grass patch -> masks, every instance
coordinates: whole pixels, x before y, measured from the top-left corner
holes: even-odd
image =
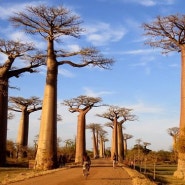
[[[184,180],[176,179],[173,175],[177,168],[177,165],[171,164],[158,164],[156,165],[155,174],[155,180],[154,177],[154,166],[152,165],[148,165],[146,169],[146,174],[145,172],[144,174],[145,169],[141,168],[141,172],[145,175],[152,180],[153,180],[159,184],[164,185],[184,185],[185,183],[185,181]]]
[[[25,178],[25,175],[28,174],[33,173],[34,171],[33,169],[23,168],[7,167],[5,168],[0,168],[0,183],[4,184],[6,182],[10,181],[10,179],[16,179],[18,180],[22,178]]]

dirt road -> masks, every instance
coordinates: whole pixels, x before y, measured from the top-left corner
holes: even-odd
[[[111,162],[105,159],[106,160],[96,160],[92,161],[92,166],[90,170],[90,174],[87,179],[87,180],[83,177],[82,172],[82,168],[80,167],[71,168],[63,169],[61,167],[61,170],[45,175],[36,177],[13,183],[11,184],[14,185],[132,185],[132,181],[128,174],[127,173],[123,168],[118,166],[115,168],[113,168]]]

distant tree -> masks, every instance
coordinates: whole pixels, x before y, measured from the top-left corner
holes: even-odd
[[[29,114],[42,109],[42,102],[38,97],[32,96],[34,97],[26,98],[28,99],[21,97],[9,97],[9,101],[11,104],[8,109],[16,112],[20,112],[22,113],[20,121],[18,135],[16,144],[23,146],[27,146],[28,142],[29,123]]]
[[[152,23],[148,24],[147,23],[143,24],[143,27],[145,31],[145,36],[148,36],[148,40],[145,43],[153,47],[158,47],[163,49],[163,53],[168,53],[173,51],[180,52],[181,54],[181,98],[180,119],[179,133],[178,148],[178,164],[177,171],[173,174],[178,178],[184,178],[185,180],[185,149],[184,145],[185,141],[185,91],[185,20],[185,15],[182,15],[178,14],[176,15],[172,15],[164,17],[158,16]]]
[[[101,98],[97,97],[79,96],[76,98],[75,98],[68,100],[64,100],[63,105],[68,106],[71,113],[77,112],[79,113],[78,118],[77,128],[76,145],[76,149],[75,162],[82,162],[82,158],[84,153],[86,150],[86,136],[85,132],[86,124],[86,115],[93,107],[97,107],[102,105],[96,105],[102,101]]]
[[[100,148],[99,146],[100,150],[99,155],[100,157],[104,157],[105,155],[105,149],[104,142],[107,138],[106,137],[107,133],[108,132],[103,129],[102,128],[99,132],[100,140]]]
[[[6,141],[7,147],[6,146],[8,157],[13,158],[14,157],[14,153],[16,149],[15,147],[15,143],[11,140],[8,140]]]
[[[3,39],[0,39],[0,54],[5,55],[6,55],[7,59],[4,63],[0,63],[0,121],[0,166],[4,166],[6,162],[6,145],[7,133],[8,101],[8,96],[9,80],[13,77],[19,78],[22,73],[28,72],[32,73],[37,71],[33,69],[43,64],[44,61],[40,59],[40,54],[36,52],[35,51],[34,45],[31,43],[24,43],[20,41],[12,41],[14,40],[7,41]],[[24,67],[20,67],[16,66],[13,65],[16,59],[19,59],[27,63]]]
[[[49,7],[44,5],[39,5],[35,7],[33,6],[27,6],[25,11],[19,12],[10,18],[14,25],[24,29],[26,33],[34,34],[38,34],[46,40],[47,44],[47,62],[46,60],[47,68],[47,72],[45,88],[44,92],[43,105],[39,138],[38,146],[39,145],[36,158],[36,169],[51,169],[57,166],[57,146],[56,142],[57,138],[57,124],[56,126],[57,118],[57,87],[58,67],[66,64],[75,67],[79,68],[91,65],[92,66],[96,66],[101,68],[108,69],[113,64],[113,60],[105,58],[101,55],[97,49],[91,47],[89,48],[83,48],[78,51],[66,51],[60,47],[60,48],[55,46],[56,42],[60,41],[60,37],[66,36],[70,36],[78,39],[83,30],[80,26],[82,22],[79,17],[73,14],[69,10],[62,6],[53,7]],[[77,56],[81,56],[81,61],[78,63]]]
[[[173,128],[169,128],[167,131],[169,135],[173,138],[173,149],[175,152],[176,148],[177,138],[178,138],[179,134],[179,128],[177,127],[171,127]]]
[[[8,119],[11,120],[13,119],[15,115],[11,112],[8,112]]]
[[[135,145],[137,149],[137,158],[139,162],[140,160],[141,151],[143,150],[143,146],[141,145],[142,139],[138,138],[140,139],[136,139],[136,145]]]
[[[124,150],[125,156],[127,152],[127,140],[133,138],[133,135],[128,134],[124,133],[123,136]]]
[[[114,126],[113,122],[108,122],[104,124],[105,126],[111,128],[112,129],[111,142],[111,158],[112,158],[115,150],[114,147],[114,128],[113,130]]]
[[[152,144],[148,142],[143,142],[143,152],[144,154],[148,154],[151,150],[146,147]]]
[[[17,139],[16,143],[19,148],[26,147],[27,147],[28,143],[29,124],[29,114],[42,109],[42,101],[37,97],[33,97],[35,96],[28,98],[27,99],[22,97],[9,97],[9,101],[11,104],[11,106],[9,106],[9,110],[15,111],[16,112],[20,112],[22,113],[19,125],[18,136],[17,134]],[[22,154],[21,150],[20,149],[19,157],[23,157]]]
[[[173,146],[172,144],[173,148],[173,149],[175,160],[177,160],[178,151],[177,150],[177,142],[179,134],[179,128],[177,127],[171,127],[173,128],[169,128],[167,131],[169,135],[173,138]]]
[[[125,123],[127,121],[132,121],[136,120],[136,116],[131,113],[132,109],[125,108],[116,106],[110,106],[106,113],[101,114],[97,114],[97,116],[105,118],[111,120],[113,124],[113,146],[112,146],[114,150],[112,155],[111,153],[111,157],[115,153],[117,157],[118,156],[120,162],[122,162],[122,161],[124,157],[123,145],[123,141],[122,124]]]
[[[96,123],[91,123],[87,125],[86,124],[86,129],[91,129],[92,133],[93,145],[93,154],[94,158],[98,157],[99,154],[98,153],[97,139],[96,134],[98,132],[95,132],[101,128],[100,124]]]

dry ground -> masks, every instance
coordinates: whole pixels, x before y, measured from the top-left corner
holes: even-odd
[[[51,170],[36,176],[35,174],[29,175],[31,174],[20,174],[22,178],[22,180],[21,181],[19,177],[18,177],[12,180],[11,179],[4,182],[4,184],[19,185],[70,185],[68,184],[75,185],[153,185],[149,181],[142,176],[139,176],[137,172],[128,168],[120,166],[118,166],[115,168],[112,167],[112,163],[110,160],[106,159],[101,159],[97,160],[93,160],[92,162],[92,166],[90,170],[90,174],[87,179],[87,180],[83,177],[82,172],[82,167],[67,168],[63,168],[55,170]],[[19,178],[19,181],[17,181],[18,179]]]

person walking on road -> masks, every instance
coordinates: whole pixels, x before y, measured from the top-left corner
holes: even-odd
[[[83,170],[87,167],[88,172],[89,172],[91,163],[91,159],[90,158],[87,154],[86,151],[83,156]]]
[[[115,153],[114,152],[113,159],[113,168],[115,168],[116,167],[117,157]]]

